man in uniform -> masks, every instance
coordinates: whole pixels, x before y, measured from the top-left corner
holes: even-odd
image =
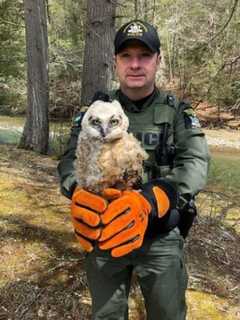
[[[120,85],[120,89],[107,95],[98,95],[97,99],[107,100],[116,99],[120,101],[130,121],[130,130],[141,141],[142,145],[149,154],[149,158],[144,165],[144,177],[141,185],[138,189],[130,191],[107,190],[103,195],[96,195],[76,187],[73,164],[78,134],[81,129],[81,115],[76,118],[68,147],[59,164],[58,169],[60,175],[62,194],[72,199],[71,214],[76,235],[81,245],[86,251],[86,270],[92,301],[93,320],[128,320],[128,297],[133,271],[136,275],[143,294],[148,320],[186,320],[186,310],[185,293],[187,286],[187,277],[183,254],[183,243],[195,216],[194,197],[204,187],[207,177],[209,155],[205,138],[198,121],[190,105],[179,101],[173,96],[157,89],[155,85],[155,76],[161,60],[160,49],[160,41],[156,29],[148,23],[138,20],[133,20],[121,27],[116,34],[114,43],[115,49],[115,67]]]

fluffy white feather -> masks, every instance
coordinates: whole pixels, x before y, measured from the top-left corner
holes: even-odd
[[[75,173],[78,185],[83,188],[92,192],[99,193],[104,189],[108,187],[113,187],[123,189],[128,189],[133,187],[142,176],[143,172],[143,162],[148,156],[136,138],[132,134],[127,132],[129,121],[120,104],[116,99],[112,102],[96,101],[89,107],[82,120],[82,127],[79,135],[76,152],[76,159],[74,164],[75,168]]]

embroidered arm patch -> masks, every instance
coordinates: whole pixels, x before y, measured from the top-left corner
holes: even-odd
[[[188,108],[183,111],[184,115],[185,128],[188,129],[200,128],[201,126],[201,125],[198,118],[197,117],[195,112],[192,108]]]

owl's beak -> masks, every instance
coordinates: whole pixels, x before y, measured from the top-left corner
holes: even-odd
[[[106,133],[103,127],[100,127],[100,133],[103,139],[104,138],[106,137]]]

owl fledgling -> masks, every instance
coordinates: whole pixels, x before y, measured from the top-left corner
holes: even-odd
[[[142,176],[143,172],[143,161],[149,157],[141,146],[139,142],[132,134],[127,132],[129,124],[128,118],[124,112],[119,102],[115,100],[112,102],[105,102],[98,100],[89,107],[82,120],[81,129],[78,139],[76,153],[76,159],[74,164],[75,168],[75,175],[77,180],[78,186],[94,193],[99,193],[106,188],[113,187],[123,190],[132,188],[139,180]]]

